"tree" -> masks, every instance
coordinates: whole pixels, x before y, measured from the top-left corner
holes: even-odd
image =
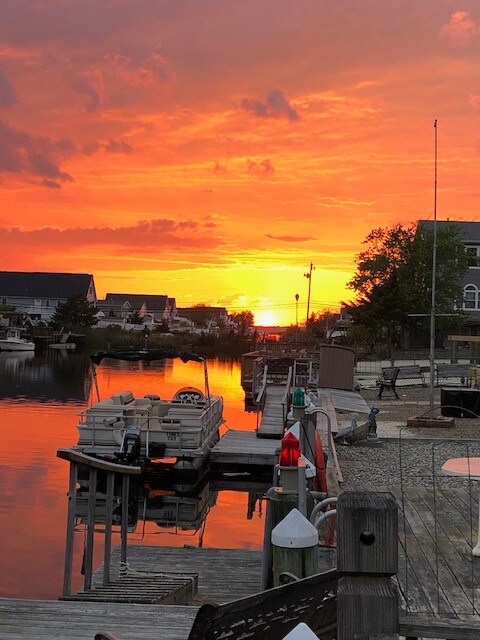
[[[50,323],[54,328],[70,330],[79,327],[92,327],[96,322],[95,314],[97,310],[89,304],[81,295],[73,295],[64,303],[59,304],[56,308],[54,314]]]
[[[334,313],[328,310],[324,309],[323,312],[313,313],[310,316],[307,322],[306,329],[306,335],[307,339],[312,338],[318,338],[322,340],[327,341],[336,324],[337,319]]]
[[[406,227],[398,224],[393,227],[374,229],[363,242],[368,247],[356,257],[356,271],[348,286],[356,292],[357,299],[346,306],[354,324],[363,328],[363,337],[373,345],[381,343],[391,347],[399,344],[403,329],[412,329],[419,326],[427,326],[428,319],[415,317],[410,314],[422,314],[429,315],[431,306],[432,278],[433,230],[422,225],[412,224]],[[468,266],[464,244],[458,237],[454,225],[443,225],[437,228],[437,261],[435,307],[435,313],[452,313],[456,302],[462,300],[462,289],[459,283],[460,278],[467,272]],[[459,320],[445,318],[442,323],[445,328]]]
[[[254,324],[254,316],[252,312],[247,310],[232,314],[232,319],[235,324],[237,328],[238,333],[243,336],[247,334],[249,330]]]
[[[143,324],[144,320],[137,310],[136,310],[132,312],[128,318],[128,323],[138,325]]]

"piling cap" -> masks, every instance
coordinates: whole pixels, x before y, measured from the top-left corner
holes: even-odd
[[[308,548],[318,545],[318,531],[298,510],[294,508],[287,515],[272,531],[271,536],[271,541],[274,546],[285,548]]]
[[[301,622],[295,627],[285,636],[284,636],[283,640],[318,640],[318,636],[313,632],[307,624]]]

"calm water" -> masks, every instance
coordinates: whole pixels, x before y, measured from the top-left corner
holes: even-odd
[[[68,463],[56,458],[56,449],[76,444],[76,414],[89,404],[92,391],[88,357],[84,355],[53,352],[44,356],[0,352],[0,437],[1,447],[0,470],[0,517],[2,523],[0,541],[0,597],[55,599],[62,593],[68,478]],[[252,518],[248,519],[248,492],[221,491],[217,494],[207,483],[202,489],[199,505],[212,505],[206,521],[197,533],[195,527],[175,533],[175,528],[158,525],[154,520],[156,512],[150,511],[146,522],[140,521],[128,540],[132,544],[179,546],[188,544],[228,548],[261,548],[263,521],[257,506]],[[101,397],[129,388],[137,395],[155,392],[168,399],[180,387],[190,385],[203,389],[203,367],[197,363],[184,364],[179,361],[146,364],[106,361],[97,369]],[[240,366],[237,361],[209,361],[210,392],[224,397],[224,415],[229,428],[253,430],[256,424],[256,415],[244,412],[244,394],[240,384]],[[82,532],[76,534],[75,572],[74,589],[81,587],[80,567],[83,548]],[[95,568],[102,561],[101,536],[96,543]],[[160,516],[171,517],[172,511],[161,509]],[[156,490],[160,498],[164,492],[161,487]]]

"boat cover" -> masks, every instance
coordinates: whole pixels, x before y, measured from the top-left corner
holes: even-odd
[[[93,353],[90,358],[94,365],[99,365],[102,360],[106,358],[128,361],[149,361],[168,359],[179,358],[184,362],[192,361],[201,362],[205,361],[204,357],[196,354],[170,349],[144,349],[142,350],[105,351]]]

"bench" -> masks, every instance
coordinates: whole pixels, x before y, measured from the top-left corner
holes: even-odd
[[[377,380],[376,384],[379,388],[378,399],[381,399],[383,394],[384,390],[391,390],[394,394],[397,399],[399,399],[398,395],[395,388],[397,379],[399,374],[399,367],[395,368],[382,368],[382,373],[381,377]]]
[[[298,580],[222,605],[203,604],[198,611],[187,640],[212,640],[216,638],[228,638],[228,640],[239,640],[248,636],[248,640],[281,640],[301,622],[307,624],[314,633],[323,640],[336,637],[337,616],[336,595],[338,578],[336,569]],[[114,635],[102,632],[95,635],[95,640],[115,640]]]
[[[440,383],[440,379],[460,378],[460,384],[464,386],[466,385],[469,376],[470,364],[461,364],[437,363],[435,373],[436,377],[436,381],[437,387]]]

